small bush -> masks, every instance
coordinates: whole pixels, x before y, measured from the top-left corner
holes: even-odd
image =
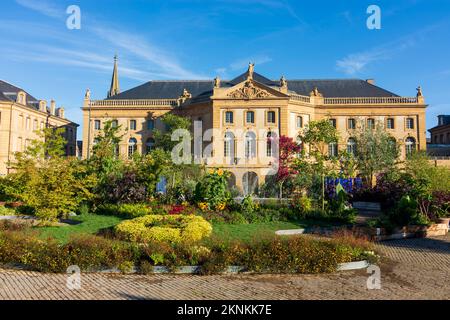
[[[152,214],[152,208],[145,204],[125,204],[117,205],[109,204],[105,204],[98,207],[97,213],[105,215],[112,215],[119,216],[125,218],[135,218],[144,216]]]
[[[14,216],[16,215],[16,211],[13,209],[2,206],[0,206],[0,216]]]
[[[185,242],[194,242],[210,235],[212,231],[212,225],[199,216],[188,215],[171,215],[169,216],[155,215],[146,216],[123,222],[116,226],[115,230],[120,237],[133,242],[146,242],[151,241],[176,243]]]

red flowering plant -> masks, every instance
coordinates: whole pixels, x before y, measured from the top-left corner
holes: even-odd
[[[294,175],[298,174],[298,171],[291,166],[296,155],[300,153],[302,149],[301,145],[297,144],[292,138],[285,136],[281,136],[279,140],[279,154],[278,171],[276,175],[276,180],[278,184],[280,193],[280,198],[282,198],[283,188],[284,183],[290,179]]]
[[[172,205],[168,212],[169,215],[190,215],[194,214],[194,209],[188,205],[184,204],[180,204],[182,205]]]

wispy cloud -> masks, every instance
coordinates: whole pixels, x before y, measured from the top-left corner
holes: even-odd
[[[337,69],[347,74],[352,75],[362,72],[367,68],[369,64],[379,61],[390,59],[401,52],[416,45],[428,33],[437,28],[441,24],[435,24],[412,34],[401,38],[395,41],[392,41],[365,51],[350,54],[343,58],[336,61]]]
[[[281,10],[286,12],[290,17],[294,19],[302,25],[306,25],[305,21],[299,16],[294,8],[293,8],[288,0],[219,0],[219,2],[228,3],[232,3],[236,5],[235,7],[228,7],[228,9],[241,11],[245,8],[249,8],[253,10],[255,6],[266,8],[270,10]]]
[[[182,78],[191,79],[193,78],[198,79],[206,77],[193,72],[192,72],[181,66],[179,62],[169,53],[165,50],[151,43],[143,37],[123,32],[102,27],[98,27],[93,30],[98,36],[114,45],[119,47],[123,50],[127,51],[136,56],[146,61],[159,69],[161,74],[162,75],[169,78]]]
[[[106,69],[111,70],[111,56],[106,62],[106,57],[97,55],[93,57],[94,52],[99,48],[98,52],[112,51],[117,50],[121,56],[128,56],[133,59],[132,64],[141,66],[130,67],[125,64],[121,64],[121,75],[136,80],[149,80],[150,77],[175,79],[180,78],[198,79],[205,78],[205,76],[193,72],[184,67],[170,51],[152,43],[150,40],[138,35],[116,30],[97,23],[97,27],[84,27],[83,29],[85,40],[95,44],[94,46],[84,46],[81,44],[74,44],[70,36],[65,35],[65,39],[57,45],[52,42],[52,48],[48,47],[45,50],[28,54],[30,60],[38,61],[48,63],[70,65],[89,68],[99,71]],[[17,4],[46,16],[58,19],[64,16],[65,13],[63,9],[59,9],[53,2],[47,1],[21,0],[15,0]],[[111,48],[111,50],[104,50],[105,46]],[[33,29],[28,29],[28,32],[33,33]],[[51,59],[45,55],[50,54]],[[73,48],[73,50],[67,50],[67,48]],[[23,52],[20,56],[24,57]]]
[[[40,0],[41,1],[29,0],[15,0],[17,4],[18,4],[23,7],[40,13],[49,17],[56,18],[61,18],[64,14],[64,10],[58,8],[53,4],[49,2]]]

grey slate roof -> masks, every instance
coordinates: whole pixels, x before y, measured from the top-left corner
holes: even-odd
[[[38,102],[39,100],[34,97],[24,90],[9,83],[2,80],[0,80],[0,100],[7,101],[15,101],[18,93],[19,91],[23,91],[26,93],[27,99],[27,105],[28,105],[34,108],[38,107]]]
[[[287,80],[289,90],[301,95],[308,96],[315,86],[324,97],[397,97],[398,95],[360,79],[337,79],[335,80]],[[179,98],[185,88],[192,94],[193,98],[207,97],[212,95],[214,84],[214,80],[182,80],[180,81],[151,81],[139,86],[126,91],[109,99],[113,100],[122,99],[175,99]],[[279,86],[279,80],[271,80],[257,73],[254,73],[253,79],[258,82],[271,87]],[[231,80],[221,80],[221,87],[231,87],[247,79],[247,72]]]

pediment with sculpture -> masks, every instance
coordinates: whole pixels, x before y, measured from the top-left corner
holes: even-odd
[[[267,98],[272,96],[269,92],[263,89],[256,86],[255,85],[252,80],[248,80],[244,82],[244,83],[241,87],[235,90],[228,93],[227,97],[235,99],[256,99]]]

